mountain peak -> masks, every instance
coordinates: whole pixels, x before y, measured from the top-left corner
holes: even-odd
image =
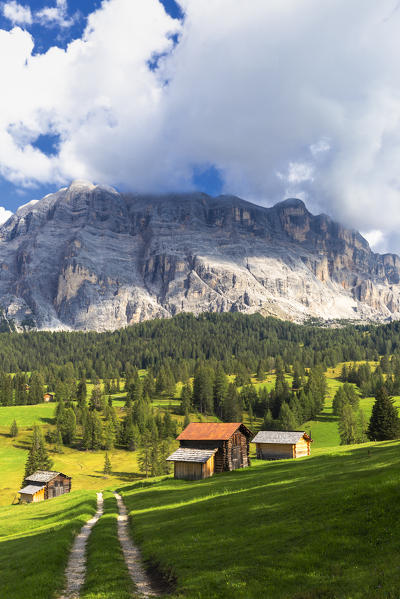
[[[256,205],[238,197],[225,195],[214,198],[198,193],[151,195],[120,193],[111,188],[76,179],[69,186],[21,209],[0,230],[0,300],[5,316],[22,329],[26,322],[43,329],[63,328],[93,330],[114,329],[147,319],[168,317],[182,311],[194,313],[232,311],[270,315],[301,322],[308,318],[366,320],[400,319],[400,260],[397,256],[373,254],[361,236],[329,219],[310,214],[301,198],[289,198],[269,208]]]
[[[288,198],[284,200],[280,202],[279,202],[273,206],[274,208],[287,209],[294,208],[303,210],[304,212],[308,212],[308,210],[303,200],[302,200],[298,198]]]
[[[95,188],[95,185],[91,182],[87,180],[83,179],[77,179],[72,181],[68,187],[68,191],[77,191],[85,189],[87,189],[91,190]]]

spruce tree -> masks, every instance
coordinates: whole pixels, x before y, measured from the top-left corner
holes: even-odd
[[[105,476],[109,476],[112,472],[112,467],[111,462],[108,455],[108,452],[106,452],[105,457],[104,463],[103,472]]]
[[[376,392],[374,407],[373,405],[372,413],[368,428],[367,434],[369,439],[375,441],[379,441],[395,439],[399,438],[400,434],[400,421],[397,410],[387,392],[386,388],[383,386]]]
[[[10,428],[10,437],[14,438],[18,436],[18,428],[16,420],[14,419],[12,424]]]
[[[144,474],[147,479],[151,470],[152,447],[152,443],[151,434],[147,431],[143,436],[142,445],[139,451],[138,458],[138,463],[140,472]]]
[[[288,431],[294,431],[299,427],[294,414],[289,406],[287,402],[284,402],[281,407],[279,421],[280,426],[281,430]]]
[[[349,403],[345,403],[342,409],[340,414],[339,425],[339,433],[341,441],[341,445],[347,445],[356,443],[358,438],[358,425],[357,416],[351,405]]]
[[[58,453],[63,453],[63,443],[62,436],[60,431],[58,431],[57,434],[55,449],[55,452]]]
[[[25,467],[25,472],[24,479],[35,472],[37,470],[51,470],[53,463],[48,454],[40,427],[38,425],[34,425],[33,430],[33,438],[31,448],[29,452]]]

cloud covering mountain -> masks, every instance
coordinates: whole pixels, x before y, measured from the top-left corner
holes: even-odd
[[[378,247],[399,249],[400,200],[400,35],[400,10],[396,0],[325,0],[251,0],[180,1],[183,19],[171,18],[158,0],[107,0],[89,16],[83,36],[71,42],[65,50],[56,46],[37,54],[24,7],[13,1],[3,4],[19,16],[20,27],[0,31],[0,75],[5,91],[0,98],[0,174],[19,186],[41,183],[62,184],[77,176],[142,192],[193,189],[193,170],[214,166],[222,178],[224,190],[266,205],[290,195],[304,197],[313,210],[324,211],[367,233],[372,231]],[[40,136],[50,136],[56,140],[52,151],[41,151],[36,143]]]

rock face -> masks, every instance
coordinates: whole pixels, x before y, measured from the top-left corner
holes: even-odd
[[[56,193],[23,207],[0,228],[0,304],[4,318],[22,327],[107,330],[121,327],[150,318],[171,316],[179,312],[234,311],[268,314],[300,322],[311,317],[327,320],[342,319],[381,321],[400,318],[400,257],[391,254],[381,255],[372,253],[367,242],[359,233],[345,228],[325,215],[312,216],[299,199],[289,199],[270,208],[259,207],[233,196],[210,197],[204,194],[174,194],[161,196],[120,194],[112,189],[78,181]]]

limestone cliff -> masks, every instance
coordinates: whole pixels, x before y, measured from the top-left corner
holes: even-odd
[[[311,317],[327,320],[342,319],[383,321],[400,318],[400,257],[390,254],[382,256],[372,252],[362,235],[333,222],[327,215],[311,215],[301,200],[289,199],[270,208],[261,207],[232,196],[210,197],[204,194],[172,194],[163,196],[120,194],[110,188],[78,181],[55,193],[19,209],[0,229],[0,305],[6,318],[21,327],[107,330],[156,317],[168,317],[179,312],[227,311],[260,312],[301,322]]]

